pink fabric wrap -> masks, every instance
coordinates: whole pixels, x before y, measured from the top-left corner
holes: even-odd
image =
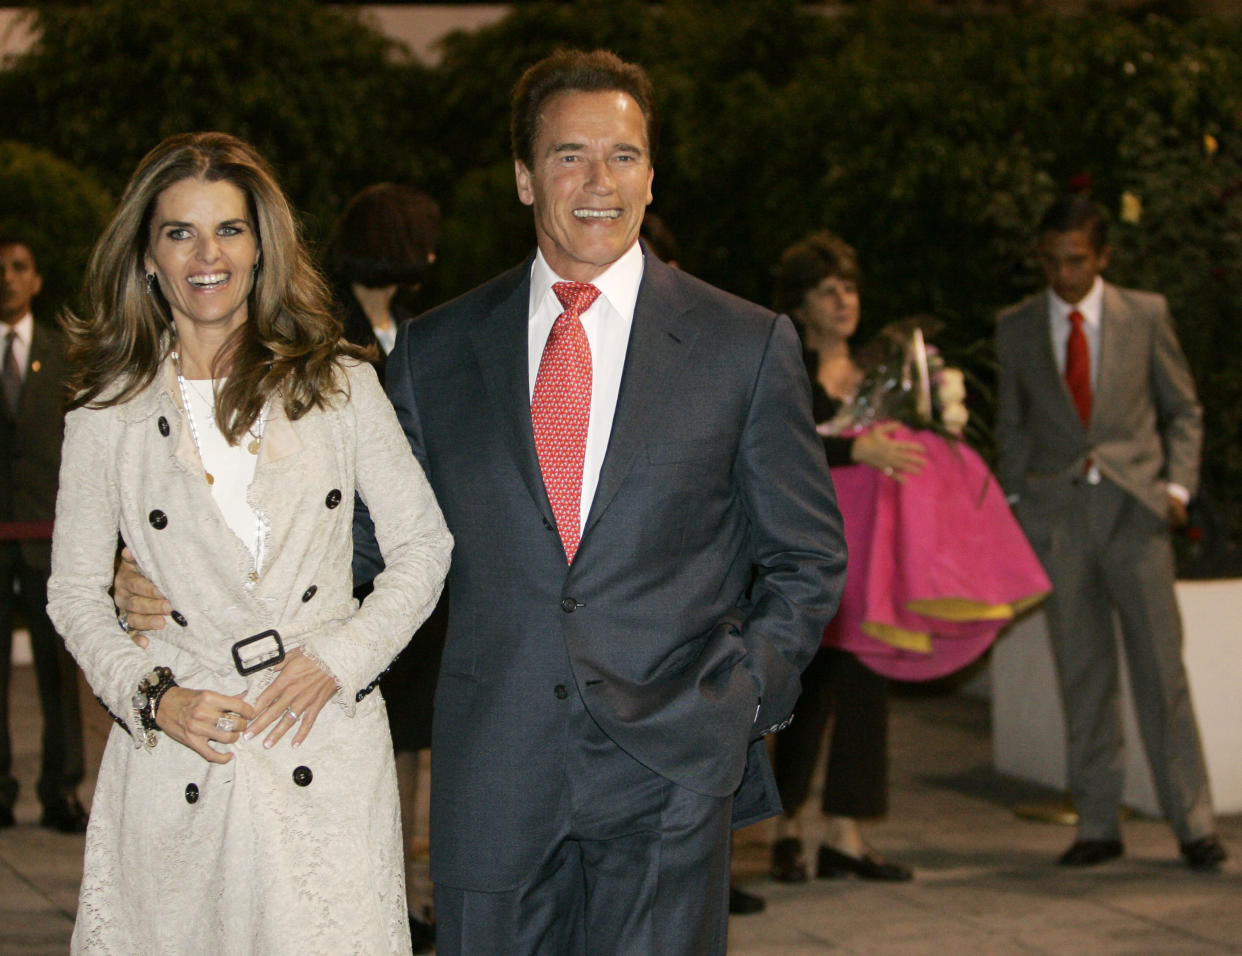
[[[849,650],[877,673],[903,681],[927,681],[951,674],[978,658],[1016,614],[1039,602],[1050,590],[1050,582],[1009,508],[1000,487],[980,457],[963,442],[951,442],[930,431],[913,431],[903,427],[891,433],[895,439],[920,441],[927,451],[927,465],[901,484],[870,467],[857,465],[832,469],[849,551],[847,581],[840,610],[825,632],[823,644]]]

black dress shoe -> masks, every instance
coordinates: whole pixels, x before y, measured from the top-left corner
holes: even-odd
[[[869,848],[861,857],[850,856],[825,845],[821,845],[818,851],[816,873],[817,878],[826,879],[854,875],[864,879],[882,881],[909,881],[914,877],[911,868],[902,864],[885,860]]]
[[[1187,843],[1181,844],[1180,851],[1190,869],[1201,872],[1213,872],[1219,869],[1220,864],[1226,859],[1227,854],[1218,837],[1212,834]]]
[[[775,841],[772,847],[770,875],[774,881],[786,883],[802,883],[808,880],[807,868],[801,841],[793,836]]]
[[[762,912],[766,906],[765,900],[759,896],[742,890],[730,883],[728,911],[732,915],[747,915]]]
[[[16,823],[15,817],[12,808],[0,806],[0,829],[15,827]]]
[[[1065,866],[1094,866],[1120,857],[1123,853],[1123,846],[1121,840],[1106,840],[1089,839],[1075,841],[1058,859],[1059,864]]]
[[[70,796],[46,805],[45,804],[39,826],[64,833],[79,834],[86,832],[89,816],[76,797]]]
[[[411,934],[412,952],[416,954],[429,953],[434,950],[435,938],[435,927],[431,919],[429,911],[424,909],[423,918],[412,912],[408,913]]]

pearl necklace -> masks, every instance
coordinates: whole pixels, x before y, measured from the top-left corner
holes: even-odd
[[[203,467],[204,476],[208,485],[214,485],[214,476],[206,469],[199,433],[189,398],[188,380],[183,376],[181,361],[178,352],[172,351],[171,356],[174,360],[182,403],[193,441]],[[256,550],[252,557],[252,565],[248,577],[252,585],[259,580],[259,569],[262,563],[265,549],[268,520],[262,512],[256,510]],[[247,451],[254,456],[258,454],[265,423],[265,416],[262,412],[258,419],[258,433],[252,428],[248,430],[251,439],[247,446]],[[191,386],[198,398],[204,401],[214,412],[214,397],[210,400],[206,399],[196,387]]]
[[[196,395],[214,410],[214,397],[210,399],[205,398],[196,386],[189,386],[189,381],[184,377],[179,353],[174,350],[171,354],[174,361],[177,373],[177,378],[183,406],[195,446],[200,458],[200,462],[204,464],[204,474],[207,484],[214,485],[214,477],[205,467],[203,452],[196,421],[190,404],[188,386],[193,388]],[[247,452],[257,455],[265,422],[261,413],[257,422],[259,431],[256,433],[253,426],[247,431],[252,438],[247,445]]]

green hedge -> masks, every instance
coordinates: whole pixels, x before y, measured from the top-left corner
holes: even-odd
[[[23,236],[30,244],[43,280],[43,288],[34,306],[39,315],[49,322],[77,295],[83,271],[95,238],[106,222],[112,208],[111,198],[99,183],[76,168],[44,151],[11,141],[0,141],[0,234]]]
[[[418,180],[442,200],[447,218],[442,254],[419,305],[458,293],[517,261],[531,245],[529,214],[514,198],[506,123],[508,93],[521,68],[560,45],[604,46],[647,65],[656,82],[662,124],[653,205],[678,235],[686,268],[759,302],[772,296],[772,267],[785,245],[814,229],[833,228],[859,247],[865,278],[862,339],[894,318],[929,312],[946,322],[938,344],[973,374],[975,422],[991,421],[991,334],[995,310],[1040,286],[1031,246],[1031,226],[1048,202],[1075,181],[1117,216],[1128,193],[1143,207],[1137,222],[1117,222],[1113,279],[1168,294],[1204,400],[1209,434],[1204,467],[1206,537],[1183,548],[1186,565],[1204,573],[1242,569],[1228,546],[1242,535],[1242,375],[1238,358],[1242,273],[1242,20],[1172,19],[1149,15],[947,14],[879,0],[838,16],[790,0],[522,3],[496,25],[445,39],[437,67],[421,66],[351,12],[300,0],[271,5],[217,0],[207,31],[174,0],[108,0],[85,7],[38,6],[42,43],[0,74],[8,135],[74,162],[115,192],[140,155],[164,134],[188,128],[219,127],[253,139],[273,160],[317,239],[351,192],[374,179]],[[986,427],[975,438],[989,452]]]

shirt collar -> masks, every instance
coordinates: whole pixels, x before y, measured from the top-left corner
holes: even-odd
[[[9,327],[17,333],[17,338],[22,344],[28,348],[31,342],[33,333],[33,317],[32,313],[28,311],[24,316]],[[4,329],[4,337],[7,337],[8,329]]]
[[[623,316],[632,317],[643,273],[645,261],[640,244],[636,242],[591,283],[599,289],[602,297],[614,311]],[[530,316],[534,315],[538,306],[548,296],[556,303],[555,294],[552,289],[553,283],[565,280],[554,272],[543,256],[542,251],[537,250],[531,273]],[[555,304],[556,312],[561,312],[560,306]]]
[[[1083,315],[1085,324],[1093,328],[1098,327],[1101,314],[1104,282],[1098,275],[1087,295],[1076,305],[1065,302],[1049,288],[1047,293],[1050,313],[1054,321],[1068,323],[1068,315],[1076,309]]]

